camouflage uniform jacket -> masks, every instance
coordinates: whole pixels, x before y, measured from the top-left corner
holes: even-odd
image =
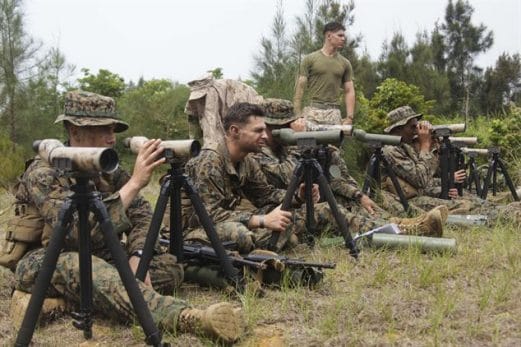
[[[300,152],[294,147],[287,150],[283,146],[275,153],[272,149],[266,146],[260,153],[250,154],[260,165],[269,183],[280,189],[286,189],[291,179],[293,172],[301,157]],[[331,160],[329,164],[330,168],[335,166],[339,169],[335,176],[330,175],[330,186],[334,194],[341,196],[347,199],[353,199],[361,193],[357,183],[349,174],[345,163],[340,156],[339,151],[334,147],[330,146],[326,148],[330,151],[331,156]]]
[[[59,212],[66,198],[72,195],[71,187],[74,183],[74,179],[66,177],[63,172],[52,167],[37,156],[22,176],[16,194],[16,205],[25,204],[34,207],[42,217],[45,224],[41,240],[43,247],[48,243],[54,226],[57,222]],[[119,189],[129,180],[129,174],[119,168],[113,174],[104,174],[99,178],[95,180],[96,190],[100,192],[114,226],[114,230],[121,238],[125,232],[127,238],[127,247],[128,255],[143,248],[152,214],[150,204],[140,196],[136,197],[125,212],[119,196]],[[105,245],[104,237],[92,214],[89,215],[89,222],[91,230],[92,248],[92,254],[109,261],[111,257],[108,249]],[[79,218],[76,211],[71,225],[72,229],[65,240],[65,251],[77,250],[78,234],[77,222]]]
[[[432,164],[438,162],[437,157],[431,152],[425,153],[419,152],[411,145],[403,143],[399,146],[383,146],[383,154],[392,167],[394,172],[397,176],[417,189],[419,196],[425,195],[434,197],[438,197],[441,191],[441,183],[439,178],[435,178],[434,167],[439,166]]]
[[[240,208],[241,200],[248,200],[258,209],[269,205],[273,207],[282,203],[286,190],[276,188],[268,184],[265,177],[256,161],[247,155],[236,167],[230,160],[228,151],[225,145],[221,144],[203,148],[198,156],[190,160],[185,167],[186,173],[194,180],[194,184],[214,223],[226,221],[242,223],[247,226],[249,220],[254,213],[250,210]],[[196,226],[191,218],[191,227]]]

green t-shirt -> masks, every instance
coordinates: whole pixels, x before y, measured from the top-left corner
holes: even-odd
[[[353,74],[352,66],[347,59],[337,52],[331,57],[325,55],[319,50],[304,57],[300,67],[300,75],[307,77],[308,89],[309,96],[311,100],[317,102],[338,103],[338,97],[344,83],[352,80]]]

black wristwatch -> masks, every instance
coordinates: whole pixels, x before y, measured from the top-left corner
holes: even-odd
[[[131,257],[134,256],[141,258],[143,254],[143,250],[140,249],[135,251],[131,254]]]
[[[362,198],[365,195],[360,191],[359,191],[354,195],[354,199],[359,202],[360,202]]]

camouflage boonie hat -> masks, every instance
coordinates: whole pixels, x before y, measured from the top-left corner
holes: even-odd
[[[267,98],[269,99],[265,99],[262,105],[266,113],[265,119],[264,120],[266,124],[271,125],[283,125],[291,122],[297,119],[299,117],[294,114],[292,102],[288,100],[272,98]]]
[[[390,111],[387,115],[388,122],[392,125],[384,129],[384,133],[389,133],[393,129],[399,126],[405,125],[410,119],[415,118],[420,118],[424,115],[415,113],[410,106],[403,106]]]
[[[81,91],[71,91],[66,94],[65,101],[64,114],[58,116],[54,123],[68,121],[77,126],[96,126],[115,125],[114,132],[122,132],[128,129],[128,124],[120,120],[116,112],[115,102],[112,98],[89,92]]]

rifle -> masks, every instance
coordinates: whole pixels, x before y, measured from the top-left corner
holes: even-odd
[[[234,266],[242,270],[243,277],[246,269],[252,269],[256,273],[255,277],[263,284],[279,286],[282,281],[284,272],[287,271],[289,276],[289,284],[293,286],[300,285],[312,286],[320,282],[323,277],[322,268],[334,269],[337,264],[329,262],[325,263],[308,262],[279,255],[272,252],[252,253],[245,255],[240,255],[233,251],[237,245],[233,242],[223,242],[223,245]],[[185,269],[185,278],[190,281],[202,284],[210,284],[222,288],[226,287],[226,282],[223,277],[218,268],[212,269],[212,265],[219,264],[219,258],[213,248],[199,243],[188,244],[183,245],[184,257],[187,261],[187,266]],[[170,240],[164,239],[159,239],[160,243],[164,245],[168,245]]]

